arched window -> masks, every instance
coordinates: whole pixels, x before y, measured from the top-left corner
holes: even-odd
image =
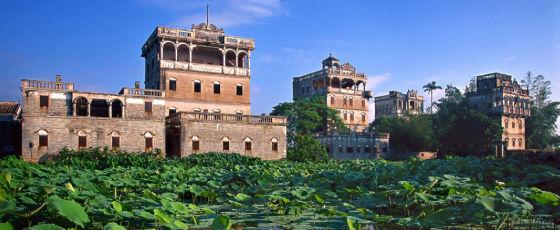
[[[48,147],[48,132],[45,130],[40,130],[38,131],[39,139],[39,148],[44,148]]]
[[[354,112],[350,112],[350,121],[353,122],[354,120]]]
[[[349,99],[349,106],[351,106],[352,108],[353,104],[353,99],[351,96]]]
[[[243,85],[241,84],[236,84],[236,95],[238,96],[242,96],[243,94]]]
[[[78,134],[78,149],[82,149],[87,147],[87,136],[86,132],[82,131],[79,131]]]
[[[151,132],[147,132],[144,134],[145,140],[145,152],[151,152],[153,149],[153,134],[149,133]]]
[[[248,68],[248,57],[247,53],[243,52],[240,52],[238,55],[238,68]]]
[[[213,90],[214,94],[220,94],[221,92],[221,86],[220,82],[213,82]]]
[[[513,129],[515,128],[515,122],[513,120],[511,124]]]
[[[118,132],[114,131],[111,134],[111,146],[113,150],[119,149],[120,147],[120,134]]]
[[[333,77],[330,83],[330,86],[334,88],[340,88],[341,86],[340,79],[336,77]]]
[[[274,137],[271,141],[272,146],[271,147],[271,148],[273,152],[277,152],[278,150],[278,140],[275,138]]]
[[[347,116],[348,116],[346,111],[343,112],[343,117],[345,121],[347,120]]]
[[[82,97],[77,97],[74,102],[75,104],[76,112],[76,116],[88,116],[88,101],[86,98]]]
[[[228,137],[223,137],[222,140],[223,147],[223,151],[229,151],[230,149],[230,141]]]
[[[343,99],[343,106],[346,106],[347,104],[347,99],[345,96]]]
[[[176,107],[170,107],[169,110],[169,115],[172,115],[177,113],[177,111]]]
[[[509,145],[509,138],[507,138],[504,140],[506,147],[509,147],[510,143]]]
[[[518,124],[519,129],[523,129],[523,121],[521,120],[519,120],[519,126]]]
[[[366,113],[364,112],[361,114],[361,118],[362,122],[366,122]]]
[[[193,91],[197,93],[200,93],[201,91],[201,81],[199,80],[194,80],[193,83]]]
[[[91,104],[91,116],[96,117],[109,117],[109,104],[107,100],[103,99],[92,99]]]
[[[244,139],[245,147],[245,151],[251,151],[252,149],[252,143],[250,138],[248,137]]]
[[[235,51],[231,50],[227,50],[226,53],[226,58],[225,62],[226,66],[231,67],[236,67],[236,56]]]
[[[509,128],[509,121],[507,118],[504,123],[505,123],[505,127],[506,129]]]
[[[223,56],[221,51],[218,48],[202,46],[197,46],[193,49],[192,56],[192,62],[197,63],[203,64],[218,65],[222,66],[222,60]]]
[[[189,62],[189,49],[187,45],[185,44],[181,44],[178,46],[177,55],[177,61],[182,62]]]
[[[175,53],[176,55],[175,50],[176,48],[174,44],[170,42],[166,42],[163,46],[163,55],[162,59],[165,60],[170,60],[174,61],[176,60]]]
[[[169,87],[168,87],[170,91],[176,91],[176,88],[177,84],[175,83],[178,81],[174,78],[170,78],[169,81]]]
[[[333,95],[330,97],[331,101],[330,99],[330,104],[333,105],[335,104],[335,96]]]
[[[192,151],[199,151],[200,149],[200,145],[199,138],[198,136],[194,136],[190,139],[192,139]]]
[[[123,104],[120,100],[116,99],[112,101],[111,106],[111,116],[114,118],[122,118]]]
[[[516,145],[516,140],[514,137],[512,140],[512,146],[515,147]]]
[[[520,138],[518,140],[518,146],[522,148],[524,144],[523,140],[524,139]]]

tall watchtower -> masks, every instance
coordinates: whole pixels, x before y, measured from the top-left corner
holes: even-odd
[[[352,131],[362,132],[368,127],[368,101],[372,96],[371,91],[366,90],[367,78],[365,74],[357,72],[355,68],[348,62],[341,64],[338,59],[331,55],[322,61],[322,69],[305,75],[293,78],[293,99],[317,96],[324,98],[325,102],[330,107],[338,110],[343,121]]]
[[[192,25],[191,30],[158,26],[146,41],[142,48],[142,55],[145,59],[145,84],[147,89],[157,89],[165,91],[168,114],[180,111],[189,112],[201,112],[239,114],[250,114],[250,61],[251,53],[254,48],[254,39],[226,35],[223,29],[219,28],[212,24],[202,23],[197,25]]]

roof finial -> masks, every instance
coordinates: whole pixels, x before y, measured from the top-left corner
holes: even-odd
[[[208,30],[209,26],[209,4],[207,4],[206,11],[206,27]]]
[[[329,53],[329,57],[332,57],[332,53]]]

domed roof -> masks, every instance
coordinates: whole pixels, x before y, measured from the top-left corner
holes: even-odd
[[[331,55],[333,54],[329,54],[329,57],[328,57],[322,61],[323,69],[326,67],[330,68],[334,66],[339,67],[340,67],[340,63],[338,59],[333,56]]]

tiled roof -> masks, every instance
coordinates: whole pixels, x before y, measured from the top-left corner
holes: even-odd
[[[0,100],[0,114],[7,114],[18,115],[20,105],[16,102],[1,102]]]

